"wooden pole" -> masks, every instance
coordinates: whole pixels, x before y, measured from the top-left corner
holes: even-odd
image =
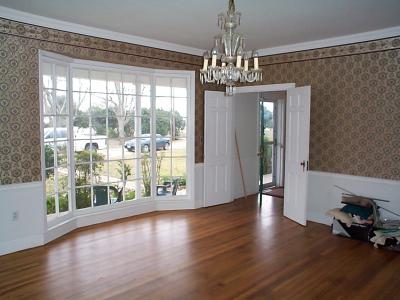
[[[247,193],[244,178],[242,166],[240,153],[237,138],[237,133],[235,129],[235,140],[236,148],[238,156],[239,163],[241,176],[243,188],[244,194],[245,199],[247,199]]]

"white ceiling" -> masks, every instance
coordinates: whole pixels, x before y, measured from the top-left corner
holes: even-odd
[[[125,34],[138,36],[200,49],[209,49],[212,45],[212,38],[218,32],[216,17],[218,13],[226,11],[228,0],[147,0],[143,1],[121,0],[98,0],[94,1],[70,0],[0,0],[0,5],[33,14],[50,18]],[[242,12],[242,24],[239,30],[245,34],[247,49],[261,49],[331,38],[383,29],[400,25],[400,0],[242,0],[236,0],[236,8]]]

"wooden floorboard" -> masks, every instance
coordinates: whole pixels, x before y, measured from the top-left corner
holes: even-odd
[[[368,244],[331,235],[330,227],[310,222],[306,229],[282,216],[282,199],[264,196],[263,206],[260,211],[256,197],[236,201],[230,204],[196,210],[157,212],[78,229],[44,246],[0,257],[0,299],[400,299],[400,254],[376,249]]]

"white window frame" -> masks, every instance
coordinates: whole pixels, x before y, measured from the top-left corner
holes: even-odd
[[[72,128],[73,116],[71,115],[73,103],[72,78],[72,74],[71,70],[74,68],[89,68],[92,70],[113,71],[146,75],[150,77],[151,83],[151,92],[150,97],[152,108],[151,128],[150,132],[152,145],[151,150],[151,154],[152,160],[156,157],[155,103],[156,98],[155,91],[155,78],[158,76],[180,78],[187,78],[187,113],[186,136],[186,167],[187,171],[186,188],[186,195],[163,196],[161,197],[156,195],[156,180],[155,163],[152,162],[152,174],[151,196],[143,198],[139,194],[135,200],[116,203],[101,206],[84,208],[77,210],[75,196],[75,180],[70,176],[71,192],[69,212],[49,220],[47,217],[47,205],[44,206],[46,223],[48,228],[52,227],[75,217],[79,217],[96,213],[109,211],[117,209],[140,205],[151,201],[156,204],[159,201],[165,203],[169,201],[176,203],[177,201],[190,202],[194,203],[194,155],[195,133],[194,127],[195,121],[195,71],[165,70],[146,68],[78,59],[74,59],[54,53],[41,50],[39,52],[39,68],[40,78],[39,82],[40,94],[40,114],[41,146],[42,175],[43,191],[43,200],[46,204],[45,181],[45,161],[43,137],[43,101],[42,70],[41,66],[45,62],[55,63],[67,65],[68,71],[67,85],[68,89],[67,93],[69,98],[69,116],[70,128]],[[75,167],[73,148],[70,146],[68,151],[71,159],[70,166],[70,175],[73,175]],[[74,143],[73,132],[69,131],[69,142]]]

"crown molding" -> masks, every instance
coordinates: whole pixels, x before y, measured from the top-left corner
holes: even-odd
[[[331,38],[299,43],[267,48],[262,49],[258,50],[259,56],[264,56],[308,50],[336,46],[349,44],[363,42],[380,39],[393,37],[396,36],[400,36],[400,26],[392,27],[379,30],[372,31],[349,35],[342,36]]]
[[[167,42],[106,30],[50,18],[20,11],[2,6],[0,6],[0,18],[3,18],[25,23],[86,35],[113,40],[146,46],[161,49],[183,53],[199,56],[203,56],[205,50]],[[337,37],[306,42],[267,48],[259,49],[258,52],[260,56],[263,56],[322,48],[342,45],[369,41],[397,36],[400,36],[400,26],[397,26],[384,29]]]
[[[141,37],[97,28],[78,24],[41,16],[1,6],[0,7],[0,17],[2,18],[30,24],[65,31],[91,36],[113,40],[151,47],[161,49],[194,55],[203,56],[204,50],[177,44]]]

